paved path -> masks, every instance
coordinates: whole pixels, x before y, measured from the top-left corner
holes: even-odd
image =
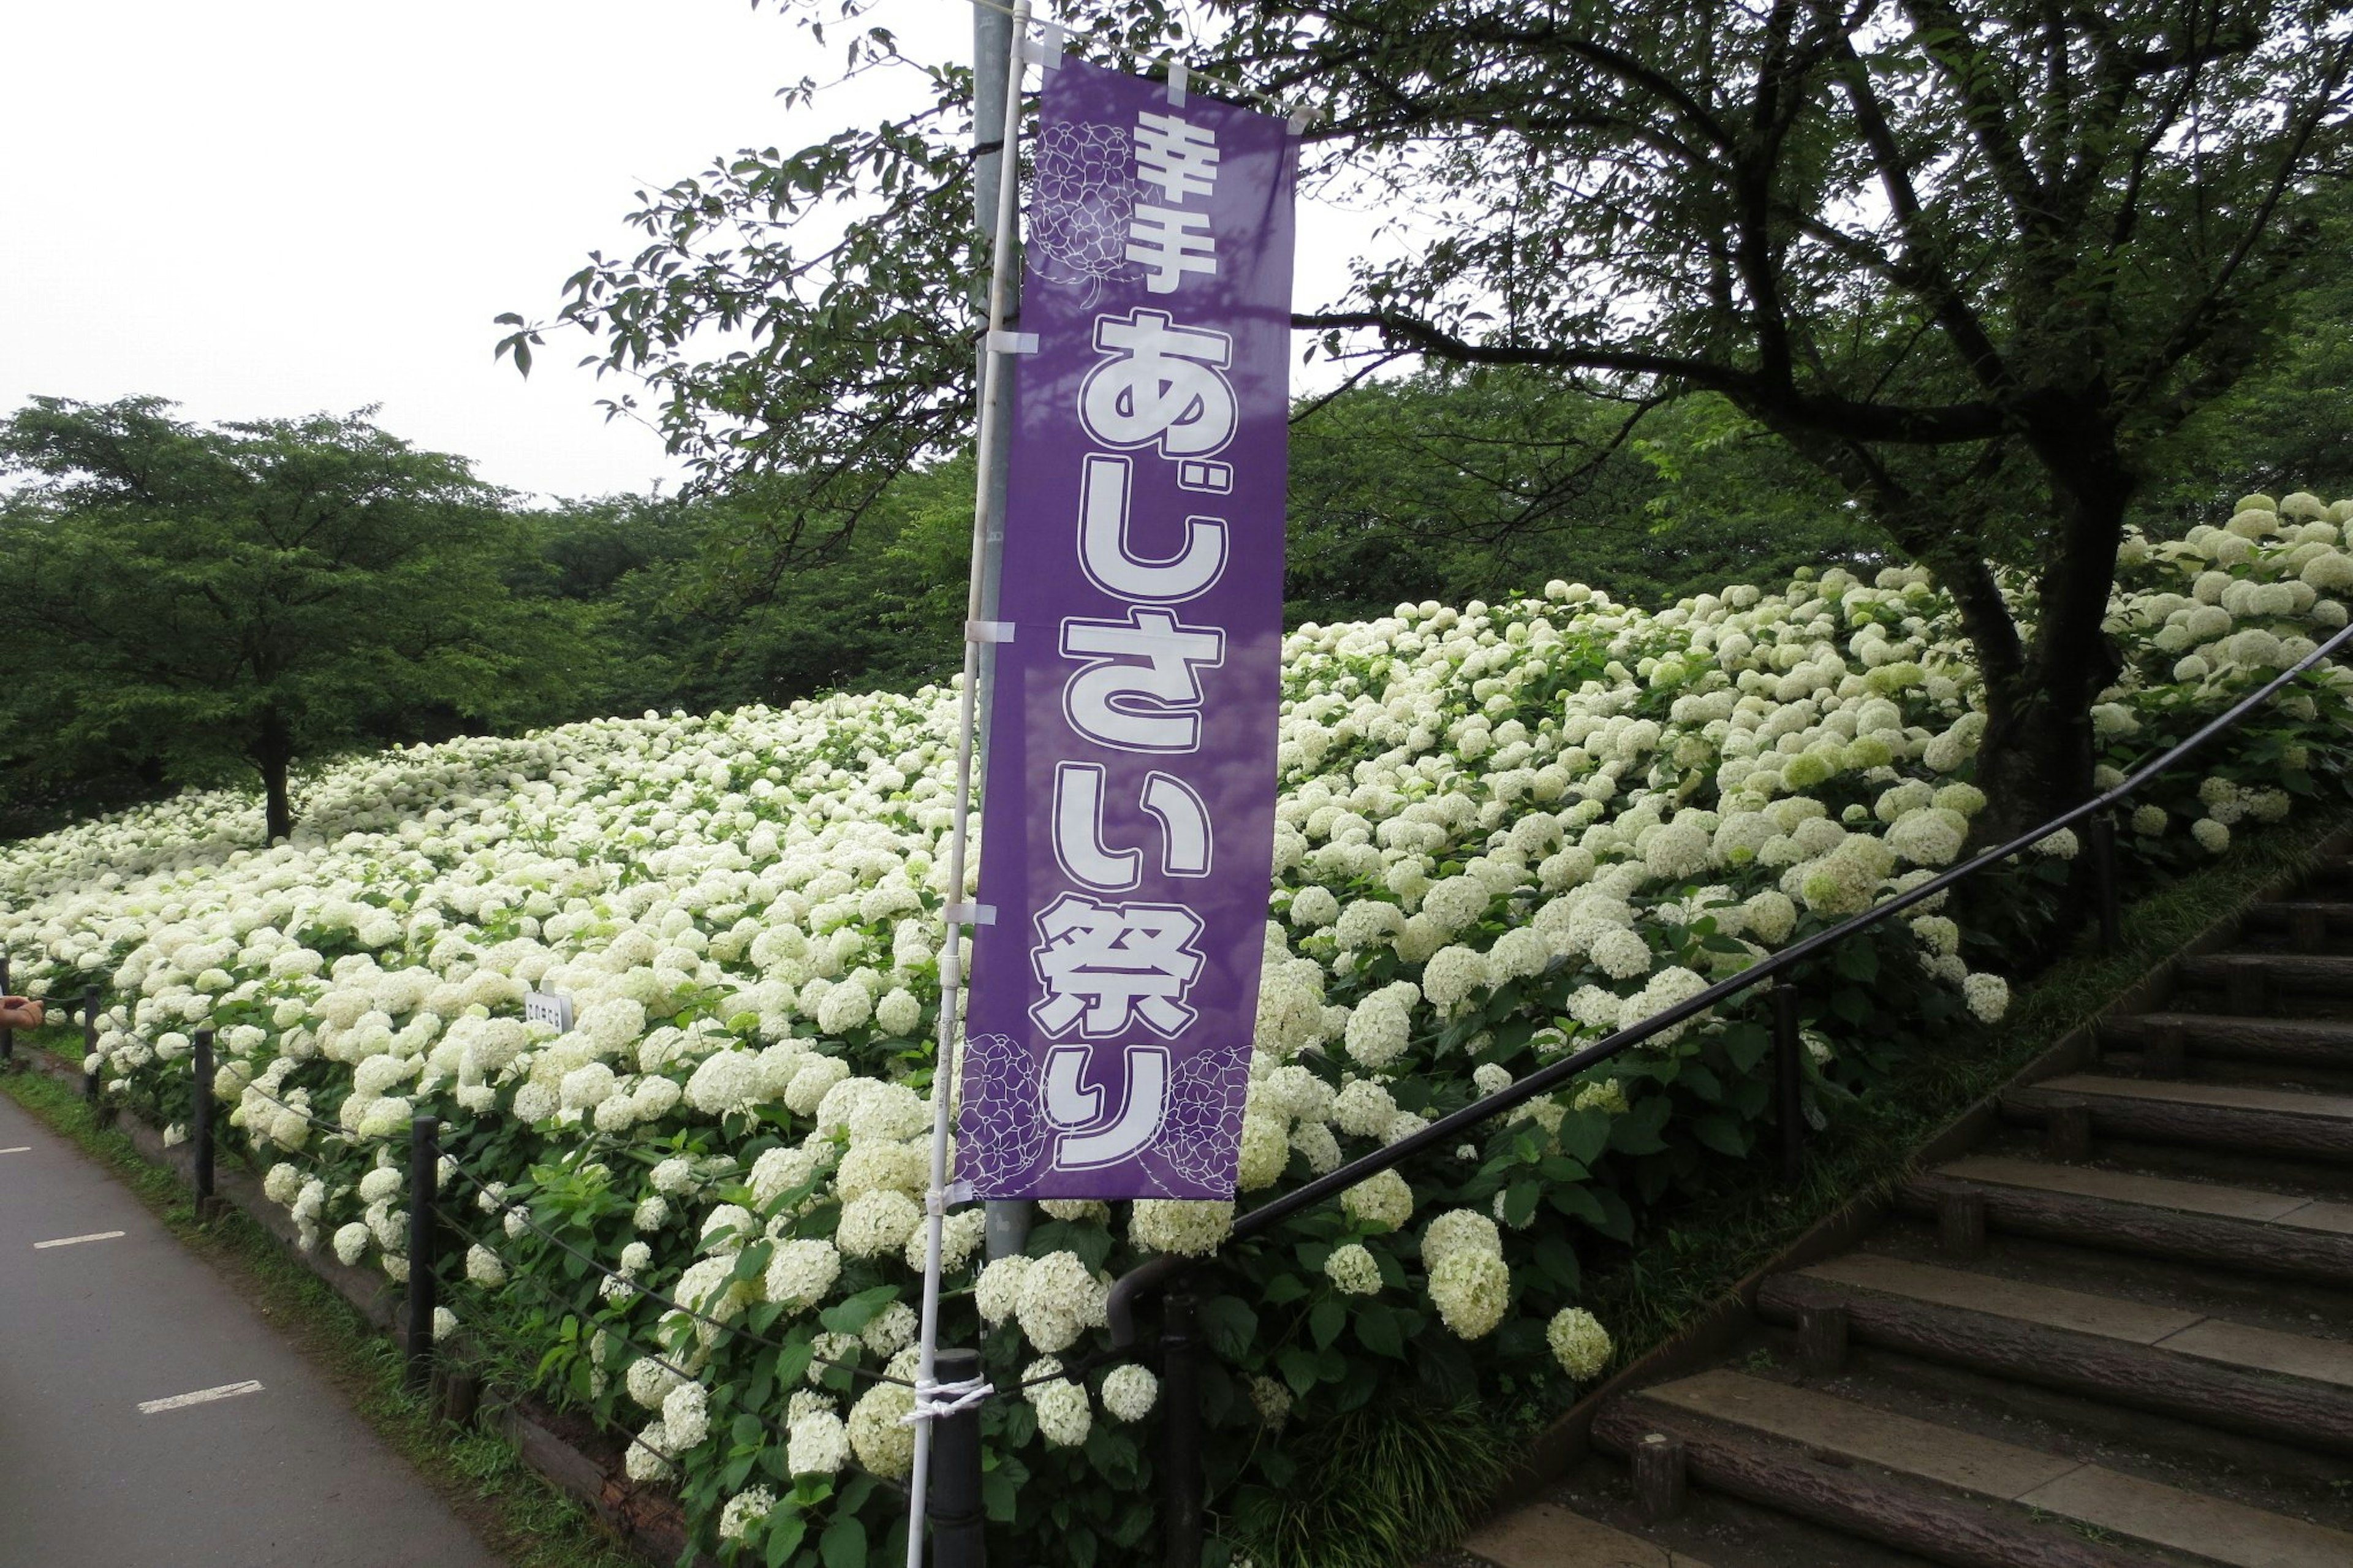
[[[496,1558],[347,1407],[338,1391],[250,1304],[179,1243],[134,1197],[13,1102],[0,1097],[0,1568],[77,1568],[92,1563],[180,1568],[499,1568]]]

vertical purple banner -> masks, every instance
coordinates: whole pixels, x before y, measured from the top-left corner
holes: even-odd
[[[1020,328],[1037,345],[1019,359],[999,614],[1011,636],[997,650],[983,813],[979,897],[994,918],[976,931],[967,1020],[957,1173],[979,1197],[1232,1197],[1267,912],[1275,792],[1295,140],[1282,121],[1073,60],[1047,72],[1030,196]]]

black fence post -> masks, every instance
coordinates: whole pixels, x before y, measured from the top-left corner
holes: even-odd
[[[1205,1486],[1201,1462],[1198,1366],[1200,1346],[1196,1327],[1194,1300],[1190,1293],[1181,1289],[1168,1293],[1164,1301],[1161,1402],[1166,1412],[1163,1434],[1163,1488],[1164,1568],[1199,1568],[1204,1542]]]
[[[1782,1180],[1793,1185],[1802,1175],[1806,1128],[1801,1097],[1803,1045],[1798,1017],[1798,994],[1795,985],[1777,980],[1769,989],[1772,1017],[1774,1081]]]
[[[0,1071],[5,1071],[13,1067],[14,1048],[14,1028],[0,1025]],[[11,994],[10,956],[4,951],[0,951],[0,996]]]
[[[84,1058],[86,1065],[84,1089],[86,1100],[94,1107],[100,1099],[101,1073],[99,1066],[91,1063],[98,1051],[98,1019],[100,1008],[100,992],[96,986],[85,988],[81,1003],[84,1026]]]
[[[933,1421],[931,1473],[925,1505],[933,1568],[985,1568],[983,1470],[979,1409],[976,1405]],[[965,1382],[981,1376],[980,1356],[976,1350],[943,1349],[936,1352],[934,1380],[943,1384]]]
[[[435,1204],[437,1199],[438,1152],[437,1118],[420,1115],[412,1121],[408,1175],[409,1232],[406,1335],[406,1377],[412,1389],[425,1387],[429,1382],[433,1354],[433,1321],[436,1306],[436,1248]]]
[[[214,1030],[198,1028],[193,1034],[193,1103],[191,1133],[194,1161],[194,1181],[198,1218],[207,1217],[215,1201],[214,1138]]]
[[[2093,814],[2087,821],[2100,949],[2105,952],[2113,952],[2121,944],[2116,883],[2115,822],[2109,813],[2103,811]]]

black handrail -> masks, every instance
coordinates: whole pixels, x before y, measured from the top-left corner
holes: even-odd
[[[1848,937],[1936,896],[1988,866],[2008,859],[2062,830],[2130,796],[2152,778],[2240,721],[2299,676],[2353,641],[2353,625],[2347,626],[2281,674],[2116,784],[2040,826],[1858,914],[1764,958],[1737,974],[1454,1111],[1409,1135],[1237,1216],[1228,1240],[1246,1240],[1304,1209],[1464,1132],[1518,1105],[1549,1092],[1587,1070],[1803,963]],[[1134,1310],[1137,1301],[1206,1260],[1170,1254],[1150,1259],[1113,1282],[1106,1306],[1113,1345],[1126,1349],[1136,1342]]]

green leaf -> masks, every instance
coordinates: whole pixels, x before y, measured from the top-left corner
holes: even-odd
[[[1622,1152],[1636,1155],[1658,1152],[1666,1148],[1661,1134],[1672,1110],[1667,1095],[1654,1092],[1611,1120],[1609,1134],[1609,1146]]]
[[[1589,1166],[1609,1145],[1615,1118],[1611,1112],[1599,1110],[1572,1110],[1565,1114],[1556,1135],[1562,1151],[1569,1157]]]
[[[1581,1268],[1574,1248],[1562,1237],[1547,1234],[1538,1237],[1534,1245],[1533,1251],[1536,1265],[1550,1281],[1565,1291],[1576,1291],[1581,1281]]]
[[[1879,973],[1878,953],[1869,940],[1849,940],[1840,943],[1835,950],[1833,967],[1839,976],[1867,984],[1876,980]]]
[[[1297,1275],[1286,1272],[1275,1276],[1265,1283],[1261,1291],[1261,1299],[1269,1305],[1282,1305],[1303,1299],[1311,1293],[1308,1286]]]
[[[897,1286],[884,1285],[862,1290],[820,1313],[820,1321],[827,1329],[839,1333],[857,1334],[888,1306],[899,1299],[900,1290]]]
[[[1543,1183],[1532,1181],[1514,1183],[1504,1192],[1504,1218],[1506,1224],[1514,1228],[1524,1227],[1532,1220],[1544,1190]]]
[[[1316,1304],[1310,1313],[1309,1325],[1312,1337],[1319,1349],[1329,1347],[1345,1327],[1348,1314],[1346,1306],[1337,1297],[1327,1297]]]
[[[1717,1152],[1736,1158],[1745,1157],[1749,1152],[1749,1140],[1743,1126],[1735,1117],[1721,1111],[1713,1111],[1695,1118],[1692,1124],[1694,1137],[1704,1146]]]
[[[1578,1184],[1552,1188],[1546,1194],[1546,1199],[1556,1210],[1570,1217],[1580,1219],[1597,1227],[1606,1224],[1607,1215],[1595,1193],[1588,1186]]]
[[[1356,1309],[1354,1326],[1356,1340],[1373,1353],[1393,1359],[1402,1359],[1404,1354],[1404,1338],[1397,1312],[1378,1301],[1369,1301]]]
[[[1200,1303],[1197,1309],[1197,1323],[1217,1354],[1228,1362],[1239,1363],[1245,1362],[1258,1330],[1258,1316],[1247,1303],[1231,1295],[1219,1295]]]
[[[797,1552],[806,1533],[807,1521],[799,1513],[787,1514],[779,1510],[771,1514],[767,1524],[764,1555],[767,1568],[781,1568]]]
[[[837,1517],[825,1531],[820,1543],[820,1556],[826,1568],[868,1568],[868,1536],[864,1523],[852,1514]]]

